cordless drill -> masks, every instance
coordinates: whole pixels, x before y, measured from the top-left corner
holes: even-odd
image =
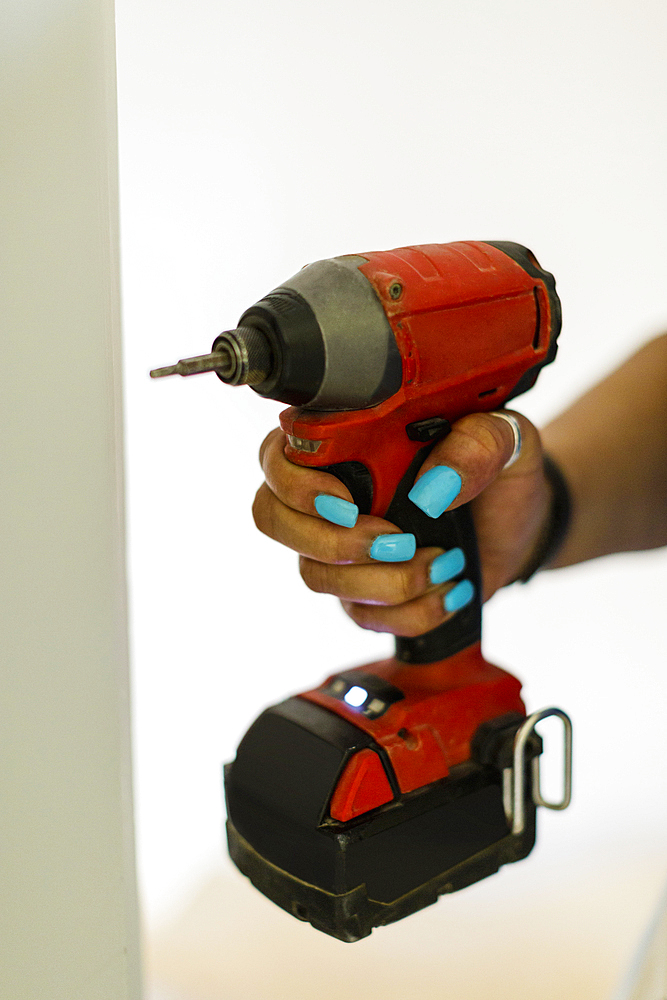
[[[397,638],[394,657],[334,674],[319,686],[264,710],[241,741],[234,761],[225,767],[228,846],[233,861],[264,894],[295,916],[344,941],[352,941],[497,871],[501,865],[526,857],[535,842],[536,805],[564,809],[570,798],[571,724],[559,708],[526,715],[517,678],[485,661],[481,652],[480,568],[472,519],[467,504],[431,519],[409,500],[408,494],[431,447],[449,432],[451,423],[468,413],[497,410],[533,385],[542,367],[554,360],[562,316],[553,278],[526,248],[514,243],[468,241],[338,257],[311,264],[242,313],[238,328],[216,337],[211,353],[151,372],[154,377],[213,371],[228,385],[248,384],[260,395],[292,404],[280,417],[290,461],[332,473],[345,484],[362,514],[373,514],[416,536],[417,545],[462,549],[475,599],[438,627],[416,638]],[[538,783],[542,741],[534,727],[545,715],[558,715],[566,729],[563,795],[559,802],[545,802]]]

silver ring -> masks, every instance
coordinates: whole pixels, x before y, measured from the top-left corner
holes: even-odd
[[[503,470],[509,468],[518,458],[520,454],[522,445],[522,438],[520,426],[516,418],[512,415],[508,413],[500,411],[491,411],[490,415],[495,416],[507,422],[512,429],[514,440],[514,444],[512,453],[510,457],[503,467]]]

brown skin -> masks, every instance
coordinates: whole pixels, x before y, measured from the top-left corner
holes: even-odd
[[[451,434],[434,448],[418,475],[437,465],[447,465],[459,472],[463,486],[451,509],[471,500],[482,566],[484,600],[515,579],[530,562],[549,517],[552,491],[542,472],[543,447],[555,458],[572,487],[573,515],[568,536],[552,566],[564,566],[616,551],[644,549],[667,544],[667,338],[666,334],[649,343],[608,378],[587,393],[540,434],[525,416],[515,413],[522,430],[523,445],[519,459],[508,469],[502,469],[513,451],[513,432],[506,422],[489,414],[472,414],[454,423]],[[314,498],[323,492],[350,501],[351,495],[338,479],[324,472],[296,467],[284,457],[285,436],[277,428],[265,439],[259,455],[266,479],[257,494],[252,512],[259,530],[300,553],[300,573],[310,589],[339,596],[348,615],[363,628],[411,637],[432,629],[448,617],[441,600],[454,583],[431,586],[428,567],[443,549],[420,548],[412,560],[401,563],[374,562],[368,552],[377,535],[398,532],[399,528],[377,517],[360,516],[354,528],[339,527],[321,518],[314,509]]]
[[[573,495],[575,514],[569,534],[553,566],[565,566],[615,552],[651,549],[667,544],[667,333],[645,345],[618,369],[583,396],[545,429],[542,435],[545,449],[555,456],[565,473]]]

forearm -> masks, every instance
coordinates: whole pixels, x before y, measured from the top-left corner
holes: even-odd
[[[666,334],[650,342],[607,378],[588,392],[543,431],[544,449],[554,457],[564,472],[572,493],[573,509],[570,530],[553,566],[565,566],[614,552],[652,548],[667,544],[667,338]]]

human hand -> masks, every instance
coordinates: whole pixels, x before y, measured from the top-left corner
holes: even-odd
[[[337,595],[348,615],[363,628],[412,637],[437,627],[472,599],[471,586],[451,579],[465,574],[461,550],[444,551],[434,547],[415,549],[414,536],[401,533],[396,526],[380,518],[357,514],[349,491],[334,475],[293,465],[284,455],[285,435],[276,428],[264,441],[259,456],[267,480],[258,491],[252,511],[259,530],[300,553],[300,572],[310,590]],[[412,495],[421,508],[437,517],[441,508],[453,509],[471,500],[482,569],[483,601],[519,575],[534,553],[549,513],[550,489],[543,472],[542,449],[538,432],[526,418],[513,412],[521,428],[523,449],[511,467],[503,468],[513,452],[514,434],[506,421],[491,414],[472,414],[457,421],[447,437],[435,445],[419,472]]]

